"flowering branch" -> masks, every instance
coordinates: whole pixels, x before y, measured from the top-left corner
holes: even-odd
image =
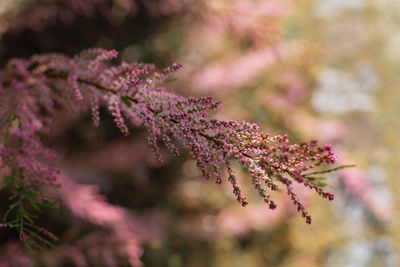
[[[315,175],[325,171],[309,172],[322,164],[334,164],[336,159],[329,145],[319,146],[316,141],[290,145],[287,136],[271,136],[260,131],[258,125],[247,122],[217,120],[208,118],[209,112],[219,109],[221,103],[213,101],[211,97],[182,97],[166,91],[158,85],[180,68],[181,64],[175,64],[158,72],[152,64],[122,62],[119,66],[112,66],[108,63],[117,57],[117,52],[100,49],[88,49],[71,58],[60,54],[48,54],[36,55],[27,60],[19,59],[10,60],[4,69],[0,71],[0,172],[5,177],[0,188],[19,196],[18,200],[10,206],[9,213],[13,208],[29,206],[39,210],[45,205],[54,204],[54,200],[41,192],[40,188],[44,185],[58,186],[56,179],[58,170],[49,163],[56,159],[55,153],[44,146],[41,142],[38,134],[47,133],[55,113],[65,110],[76,112],[85,112],[90,109],[94,126],[100,125],[99,106],[104,105],[113,117],[116,125],[125,136],[129,134],[128,124],[144,126],[148,133],[148,141],[158,162],[162,161],[158,143],[160,139],[175,156],[180,155],[175,140],[187,150],[196,162],[204,178],[208,180],[213,176],[217,185],[222,183],[221,167],[225,166],[234,194],[241,205],[245,207],[248,203],[239,186],[230,161],[234,158],[247,170],[258,193],[264,200],[270,209],[278,207],[267,191],[277,191],[280,186],[284,187],[292,201],[307,222],[311,224],[311,217],[297,197],[292,185],[296,182],[312,189],[325,198],[333,201],[334,195],[322,189],[324,185]],[[25,220],[29,217],[30,224],[34,225],[31,217],[17,212],[17,217],[20,221],[10,220],[4,215],[4,221],[10,228],[17,228],[23,241],[30,240],[33,245],[35,239],[39,239],[37,233],[27,229]]]

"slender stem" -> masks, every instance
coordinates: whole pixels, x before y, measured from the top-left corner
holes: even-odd
[[[20,239],[23,239],[24,225],[23,210],[24,212],[22,201],[19,205],[19,211],[20,215],[19,213],[20,224],[19,233]]]

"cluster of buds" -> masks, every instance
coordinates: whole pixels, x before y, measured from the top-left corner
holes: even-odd
[[[209,113],[219,109],[220,103],[209,97],[196,98],[179,96],[159,87],[160,82],[165,80],[183,65],[174,64],[158,73],[152,64],[122,62],[119,66],[110,66],[109,61],[117,57],[117,52],[100,49],[89,49],[72,58],[56,54],[37,55],[27,60],[12,60],[0,73],[1,99],[0,117],[8,127],[2,128],[1,135],[13,140],[8,147],[2,147],[1,160],[11,166],[15,166],[15,171],[24,172],[23,177],[31,182],[43,183],[43,179],[54,183],[54,168],[48,165],[49,157],[54,154],[41,144],[37,134],[48,128],[54,112],[69,108],[76,111],[92,111],[93,121],[96,126],[100,124],[99,111],[100,104],[106,106],[113,117],[116,125],[125,136],[129,133],[128,126],[142,124],[148,131],[148,140],[154,152],[157,162],[162,160],[159,145],[159,140],[163,141],[167,148],[175,155],[179,155],[178,143],[189,153],[206,179],[214,177],[217,184],[223,183],[222,167],[227,169],[228,180],[232,185],[234,194],[241,205],[246,206],[247,201],[240,188],[233,170],[231,160],[235,159],[247,170],[258,193],[264,200],[270,209],[278,207],[267,191],[277,191],[280,186],[284,187],[295,205],[308,224],[312,220],[294,191],[292,184],[296,182],[312,189],[325,198],[332,200],[334,195],[324,191],[322,183],[313,175],[320,173],[311,170],[323,164],[334,164],[336,159],[329,146],[319,146],[316,141],[290,145],[287,136],[274,136],[261,132],[257,125],[247,122],[217,120],[209,118]],[[13,116],[12,120],[6,116]],[[11,157],[5,156],[11,153]]]

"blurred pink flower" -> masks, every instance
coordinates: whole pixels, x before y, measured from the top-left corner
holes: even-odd
[[[191,77],[190,87],[194,90],[199,90],[205,92],[212,92],[216,94],[223,94],[226,90],[248,84],[255,80],[267,68],[284,59],[298,53],[302,50],[302,46],[299,44],[293,44],[277,47],[268,47],[245,53],[235,55],[223,60],[217,61],[195,71]]]
[[[22,242],[16,241],[11,241],[1,245],[2,246],[0,252],[0,266],[9,267],[31,266],[31,261]]]
[[[388,222],[392,217],[393,207],[391,202],[383,198],[382,197],[381,193],[378,189],[367,176],[366,172],[364,170],[357,168],[348,168],[350,169],[345,169],[338,173],[340,180],[344,187],[347,194],[352,198],[362,203],[365,208],[379,220],[383,222]],[[345,157],[346,155],[344,151],[339,153],[343,156],[342,161],[350,162]]]
[[[77,216],[91,223],[101,226],[110,230],[120,242],[120,248],[128,258],[130,263],[134,266],[142,266],[140,259],[143,253],[143,251],[139,244],[142,241],[154,239],[160,235],[160,230],[157,226],[161,227],[160,223],[160,219],[150,218],[152,220],[146,220],[146,214],[141,215],[140,220],[133,217],[122,207],[115,206],[107,202],[105,196],[99,194],[99,190],[97,186],[93,185],[85,185],[77,184],[70,179],[65,174],[61,174],[58,178],[62,185],[59,191],[61,198],[67,207]]]

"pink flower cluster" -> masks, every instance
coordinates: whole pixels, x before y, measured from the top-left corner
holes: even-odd
[[[311,218],[298,198],[292,184],[296,182],[315,190],[318,194],[330,200],[334,198],[332,194],[326,192],[311,170],[323,164],[332,164],[336,159],[329,146],[319,146],[316,141],[305,143],[290,145],[287,136],[271,136],[260,131],[258,125],[247,122],[217,120],[209,118],[209,112],[217,110],[221,105],[210,97],[197,98],[178,96],[157,85],[183,66],[176,64],[157,73],[153,64],[133,63],[122,62],[119,66],[110,66],[109,61],[117,57],[117,52],[100,49],[88,49],[72,58],[58,54],[48,54],[36,55],[27,60],[11,60],[0,73],[0,120],[2,124],[0,134],[3,144],[0,150],[1,172],[17,175],[25,186],[37,188],[44,184],[57,185],[55,178],[57,170],[49,164],[57,157],[40,142],[39,134],[47,133],[55,112],[70,110],[77,112],[85,112],[91,110],[94,124],[98,126],[100,122],[99,105],[105,105],[113,117],[116,125],[125,136],[129,133],[128,126],[143,124],[148,132],[148,140],[158,161],[162,161],[159,145],[160,139],[172,153],[179,156],[179,145],[189,152],[206,180],[214,176],[216,184],[221,184],[223,180],[222,170],[226,168],[228,180],[233,185],[233,193],[241,205],[246,206],[247,201],[241,190],[233,169],[231,160],[235,159],[247,170],[258,193],[264,200],[270,209],[275,209],[277,205],[271,198],[268,191],[277,191],[282,184],[292,201],[307,222],[311,224]]]

